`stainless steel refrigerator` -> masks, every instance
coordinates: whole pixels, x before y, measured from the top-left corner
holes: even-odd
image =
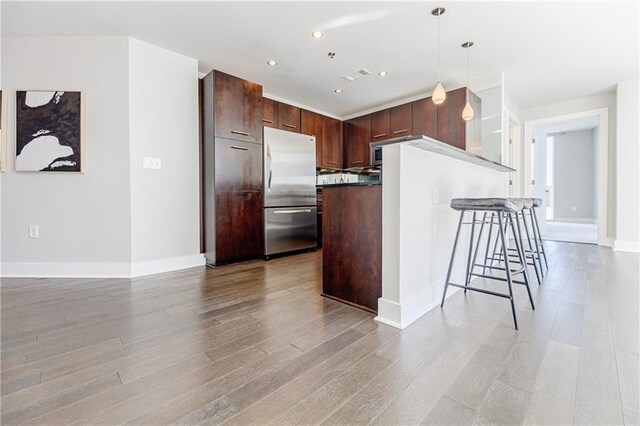
[[[313,248],[317,246],[316,168],[315,149],[315,137],[271,128],[264,127],[264,210],[264,232],[265,256],[297,250]]]

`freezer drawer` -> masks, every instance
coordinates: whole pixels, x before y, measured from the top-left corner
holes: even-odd
[[[264,215],[265,239],[265,255],[269,255],[302,249],[313,248],[317,247],[317,207],[296,207],[264,208]]]

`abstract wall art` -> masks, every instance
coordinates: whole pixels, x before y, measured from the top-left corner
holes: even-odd
[[[16,171],[37,171],[84,172],[84,146],[82,93],[77,91],[17,91],[16,99]]]

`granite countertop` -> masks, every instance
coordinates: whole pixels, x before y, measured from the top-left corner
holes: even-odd
[[[463,161],[485,167],[502,172],[513,172],[517,170],[494,161],[436,140],[423,135],[417,136],[409,136],[392,139],[380,142],[371,143],[371,147],[381,147],[393,144],[406,144],[421,149],[443,155]]]
[[[380,181],[376,182],[362,182],[340,183],[333,183],[327,184],[317,185],[318,188],[342,187],[349,186],[373,186],[380,185],[383,183]]]

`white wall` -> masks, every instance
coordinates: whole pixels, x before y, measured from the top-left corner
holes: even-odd
[[[377,320],[402,329],[440,302],[458,221],[460,215],[449,207],[451,198],[505,196],[504,173],[404,144],[395,144],[383,147],[384,176],[383,193],[383,211],[382,296],[379,300],[379,311]],[[469,227],[464,227],[452,279],[457,282],[464,282],[465,259]],[[439,202],[434,204],[433,194],[434,188],[438,189]],[[455,293],[455,288],[450,288],[448,294]]]
[[[617,179],[616,238],[613,249],[629,251],[640,251],[640,173],[639,169],[640,159],[640,140],[639,123],[640,111],[638,98],[639,94],[639,88],[638,79],[617,84],[617,117],[618,129],[617,136],[616,169]]]
[[[190,256],[199,257],[199,220],[198,83],[198,64],[196,60],[138,40],[129,39],[129,100],[131,189],[132,259],[134,263]],[[143,156],[161,158],[162,170],[142,169]]]
[[[2,69],[4,89],[10,96],[8,144],[9,168],[2,178],[2,260],[4,276],[133,276],[204,264],[204,258],[199,255],[197,85],[197,66],[195,60],[125,37],[60,37],[8,38],[2,39]],[[86,173],[15,173],[14,168],[15,148],[15,91],[25,89],[82,90],[85,99]],[[142,170],[142,155],[163,158],[163,170]],[[39,225],[40,239],[28,239],[28,225]]]
[[[68,268],[77,271],[105,268],[115,275],[125,275],[131,258],[128,101],[128,41],[126,37],[106,37],[14,38],[2,37],[2,62],[3,88],[9,96],[7,149],[8,169],[2,180],[2,251],[3,273],[10,274],[31,270],[37,275],[48,264],[60,265],[59,274]],[[18,173],[14,171],[15,149],[15,90],[81,90],[84,94],[86,117],[86,173]],[[28,225],[39,225],[39,239],[28,239]],[[56,275],[55,268],[50,270],[52,275]]]
[[[554,147],[554,215],[556,220],[594,223],[597,216],[596,199],[597,190],[596,173],[597,162],[595,155],[596,151],[595,147],[594,130],[573,131],[553,135],[555,140]]]
[[[565,115],[604,108],[608,108],[608,134],[609,138],[607,188],[607,224],[606,235],[610,238],[614,238],[616,231],[616,115],[616,97],[614,92],[587,97],[521,110],[520,115],[522,122]],[[523,182],[524,186],[528,182]]]

